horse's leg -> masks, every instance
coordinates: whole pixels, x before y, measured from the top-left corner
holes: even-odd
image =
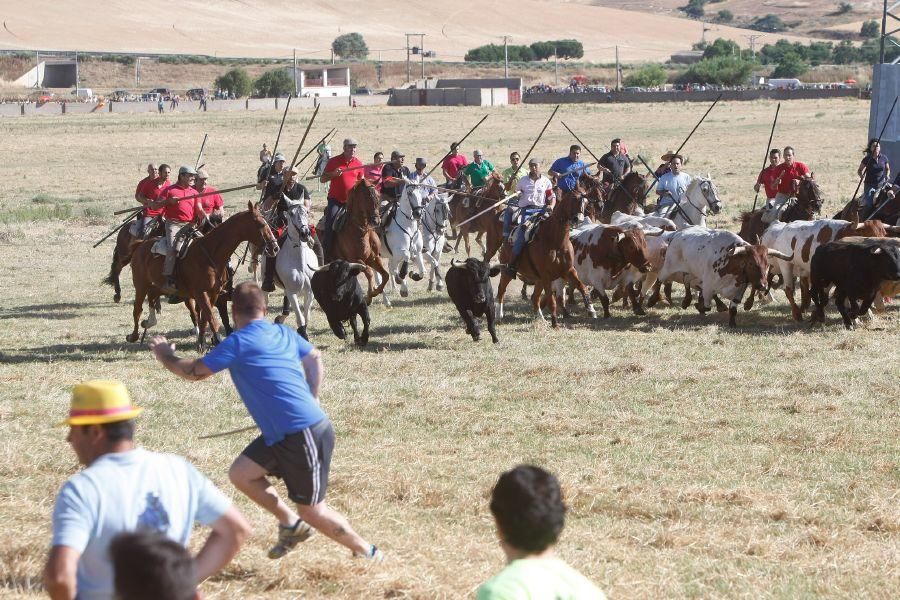
[[[220,294],[216,302],[216,307],[225,330],[226,335],[230,335],[233,331],[230,321],[227,304],[228,300],[225,294]]]
[[[580,280],[574,267],[571,267],[564,277],[568,281],[578,290],[582,297],[586,309],[592,319],[596,319],[597,317],[596,311],[591,303],[585,284]],[[605,291],[601,289],[602,297],[605,296]],[[608,318],[608,310],[605,305],[606,315]]]
[[[286,295],[294,312],[297,324],[297,331],[303,338],[308,340],[307,333],[307,322],[299,304],[296,292],[292,292]]]
[[[484,230],[478,232],[475,238],[476,243],[478,244],[484,256],[486,255],[487,251],[486,247],[482,240],[484,236]]]
[[[393,256],[389,259],[388,270],[390,282],[389,286],[391,293],[395,293],[397,291],[395,278],[396,274],[396,269]],[[391,308],[392,306],[386,286],[382,293],[382,299],[383,303],[386,308]],[[381,274],[376,273],[377,282],[380,287],[382,279]]]
[[[541,300],[542,282],[536,282],[533,287],[532,297],[531,295],[532,312],[538,316],[542,321],[546,320],[541,309],[540,300]],[[552,295],[552,289],[547,293]]]
[[[204,291],[194,297],[198,304],[200,317],[199,320],[199,331],[197,339],[197,347],[199,352],[204,352],[206,348],[206,334],[207,326],[209,326],[213,336],[214,341],[218,339],[218,325],[212,310],[212,304],[207,293]]]
[[[386,269],[379,255],[373,254],[368,263],[370,266],[382,276],[382,281],[375,293],[377,295],[383,292],[384,288],[387,284],[390,275]]]
[[[375,284],[374,283],[375,271],[371,266],[367,266],[367,268],[363,272],[366,277],[368,286],[367,291],[366,303],[367,305],[371,304],[372,299],[377,295],[374,291]]]
[[[307,281],[302,292],[303,296],[303,309],[304,323],[308,326],[310,314],[312,306],[313,298],[311,283]]]
[[[126,337],[126,341],[133,343],[139,340],[138,331],[140,319],[143,309],[143,305],[147,292],[144,282],[137,282],[137,276],[134,277],[135,289],[135,296],[133,310],[134,329],[132,333]]]
[[[504,315],[503,306],[506,289],[512,278],[503,270],[500,275],[500,281],[498,285],[496,304],[496,318],[502,320]]]

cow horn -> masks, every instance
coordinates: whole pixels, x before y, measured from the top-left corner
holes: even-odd
[[[742,254],[747,252],[749,247],[745,245],[741,245],[743,246],[736,246],[733,250],[732,249],[731,256],[738,256]]]
[[[855,228],[856,230],[860,230],[864,228],[865,224],[864,222],[862,223],[861,223],[857,221],[855,223]]]
[[[661,236],[666,231],[663,229],[654,227],[650,229],[644,230],[644,235],[647,237],[654,237]]]
[[[457,265],[456,266],[455,258],[452,258],[451,261],[450,266],[452,267],[456,267]]]
[[[769,257],[773,257],[781,259],[790,262],[793,258],[794,254],[788,255],[787,254],[772,248],[767,248],[767,254]]]

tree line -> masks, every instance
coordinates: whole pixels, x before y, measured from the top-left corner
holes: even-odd
[[[504,45],[492,44],[480,46],[467,51],[464,58],[466,62],[503,62],[506,56],[505,52],[508,52],[508,60],[514,62],[529,62],[546,60],[554,56],[564,59],[571,58],[576,59],[584,57],[584,50],[581,42],[573,39],[566,39],[562,40],[540,41],[527,45],[508,45],[505,50]]]

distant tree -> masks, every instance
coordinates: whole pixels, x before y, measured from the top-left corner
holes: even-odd
[[[253,85],[257,95],[263,97],[281,97],[295,93],[295,87],[293,77],[289,70],[284,68],[279,68],[265,73],[256,80]]]
[[[854,8],[852,3],[844,1],[846,2],[840,2],[837,9],[836,14],[840,15],[845,14],[852,12]]]
[[[504,61],[504,46],[494,44],[490,44],[471,49],[467,52],[464,58],[465,62],[500,62]],[[514,62],[530,62],[536,60],[535,53],[531,47],[523,45],[509,45],[507,50],[508,52],[508,60]]]
[[[354,32],[338,36],[332,43],[332,49],[335,55],[343,59],[348,59],[355,58],[362,59],[366,58],[369,52],[368,48],[361,34]]]
[[[811,42],[807,48],[806,57],[812,66],[816,66],[827,63],[831,60],[833,46],[833,42]]]
[[[733,13],[730,10],[725,9],[718,11],[717,15],[716,20],[721,23],[729,23],[733,21],[734,17]]]
[[[229,71],[215,80],[215,86],[228,92],[239,98],[249,95],[252,89],[252,82],[246,70],[240,68],[236,68]]]
[[[548,42],[554,45],[556,49],[557,57],[565,59],[569,58],[576,59],[584,57],[584,51],[582,43],[580,41],[572,39],[566,39]]]
[[[832,61],[836,64],[850,64],[857,61],[859,56],[856,47],[848,40],[842,40],[838,45],[834,47],[832,54]]]
[[[680,7],[680,10],[692,18],[699,18],[703,17],[705,13],[704,6],[707,0],[689,0],[687,5]]]
[[[873,20],[864,21],[861,27],[860,35],[865,38],[871,38],[878,37],[881,32],[881,26],[877,21]]]
[[[684,83],[693,83],[727,85],[741,85],[747,82],[753,67],[753,62],[730,56],[723,56],[711,59],[705,59],[694,65],[678,80]]]
[[[714,58],[722,56],[740,56],[740,48],[736,42],[722,38],[717,38],[713,43],[707,46],[704,50],[703,58],[706,59]]]
[[[658,64],[651,64],[638,69],[627,76],[624,81],[625,86],[632,87],[653,87],[663,85],[667,80],[667,74],[664,68]]]
[[[808,68],[807,64],[796,54],[792,53],[787,53],[782,59],[771,75],[776,78],[796,78],[801,76],[807,72]]]
[[[755,20],[750,24],[750,28],[755,30],[767,32],[782,32],[787,28],[781,18],[773,14],[768,14]]]
[[[531,43],[530,47],[534,54],[536,60],[544,60],[548,59],[554,55],[554,46],[551,42],[543,41]]]

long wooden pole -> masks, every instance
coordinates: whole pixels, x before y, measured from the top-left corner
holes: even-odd
[[[690,139],[705,119],[721,98],[723,94],[721,92],[719,95],[708,109],[701,118],[682,143],[675,152],[675,154],[679,154],[680,152]]]
[[[767,143],[767,147],[761,169],[762,172],[766,167],[766,163],[769,159],[769,155],[771,148],[772,141],[778,118],[781,103],[779,102],[776,107],[776,111],[772,126],[770,131],[770,135]],[[758,201],[759,192],[757,191],[754,198],[753,206],[751,212],[756,210],[757,201]]]
[[[297,159],[304,144],[312,125],[315,120],[319,110],[321,108],[321,104],[317,105],[313,114],[309,122],[308,123],[291,163],[290,166],[292,169],[298,163]]]
[[[486,115],[459,140],[453,143],[457,146],[461,145],[488,117],[490,115]],[[451,151],[448,151],[438,162],[433,165],[431,169],[427,173],[427,175],[431,175],[431,173],[439,166],[437,165],[442,165],[443,161],[449,156]]]
[[[525,156],[522,160],[520,164],[528,164],[528,160],[531,154],[559,109],[561,105],[556,105],[553,111],[541,130],[539,134],[532,144]],[[506,189],[516,175],[515,171],[511,175],[509,180],[505,182],[504,189]]]
[[[217,190],[203,192],[182,198],[181,200],[194,199],[216,194],[223,194],[252,188],[256,187],[256,184],[248,184],[239,186]],[[142,208],[135,209],[126,209],[114,212],[113,214],[116,215],[128,213],[134,210],[141,210]]]
[[[273,160],[269,161],[267,166],[265,175],[263,179],[264,183],[263,187],[261,191],[260,198],[258,202],[262,202],[264,197],[265,191],[274,161],[274,157],[277,152],[278,147],[292,97],[293,96],[289,96],[285,108],[283,116],[272,152]]]
[[[203,154],[208,137],[208,134],[204,134],[203,142],[202,142],[201,146],[195,165],[195,169],[200,169],[200,164]]]

